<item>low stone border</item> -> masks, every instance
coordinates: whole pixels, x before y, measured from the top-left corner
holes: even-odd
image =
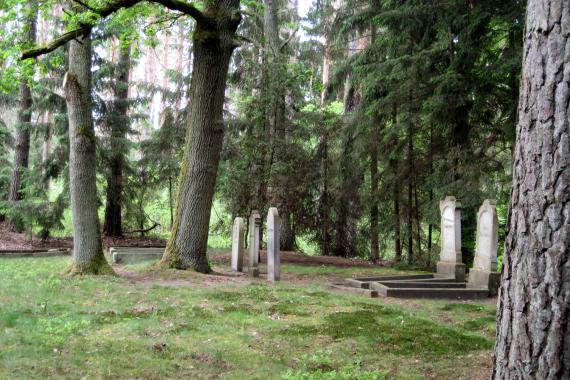
[[[32,257],[48,257],[65,256],[69,256],[71,253],[70,249],[55,249],[43,250],[37,249],[39,250],[0,250],[0,258],[9,258]]]

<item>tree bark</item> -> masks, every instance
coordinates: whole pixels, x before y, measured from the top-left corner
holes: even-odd
[[[371,237],[370,235],[371,247],[371,259],[373,262],[377,262],[379,258],[378,224],[378,150],[377,127],[375,122],[372,127],[373,129],[373,138],[370,144],[370,176],[371,180],[370,197],[370,229]]]
[[[30,144],[30,125],[32,113],[32,93],[27,81],[24,77],[19,84],[19,108],[17,118],[17,123],[15,137],[15,146],[13,166],[8,195],[8,201],[13,202],[23,199],[23,194],[21,193],[22,183],[22,174],[28,167]],[[31,9],[26,18],[26,30],[24,43],[29,44],[34,44],[36,39],[36,25],[37,7],[32,0],[29,5]],[[11,222],[11,227],[15,227]]]
[[[71,266],[67,270],[67,274],[108,274],[113,273],[103,254],[97,209],[96,172],[96,145],[92,114],[91,83],[91,44],[90,33],[70,42],[69,53],[69,69],[64,80],[64,86],[69,122],[69,133],[70,155],[69,160],[70,188],[74,246]]]
[[[393,196],[394,202],[394,212],[395,234],[395,240],[394,238],[395,246],[395,261],[400,262],[402,257],[401,232],[401,228],[400,205],[400,200],[399,185],[395,181],[394,188],[394,192]]]
[[[286,104],[285,100],[286,90],[284,79],[287,74],[286,57],[281,48],[282,43],[279,34],[280,21],[278,17],[279,5],[277,0],[264,0],[264,30],[266,42],[265,47],[265,52],[270,69],[266,71],[266,81],[268,86],[269,106],[268,116],[271,153],[270,181],[272,193],[269,197],[278,209],[284,219],[280,229],[280,246],[283,251],[294,250],[295,240],[294,231],[291,224],[291,213],[289,209],[289,196],[286,163],[282,161],[286,155],[287,135],[286,130]]]
[[[227,74],[231,55],[236,46],[235,33],[241,19],[238,0],[221,0],[214,2],[208,2],[203,12],[204,19],[198,20],[193,36],[194,55],[189,104],[188,131],[186,138],[184,158],[182,163],[177,205],[173,228],[160,265],[181,269],[191,269],[208,274],[211,270],[206,253],[207,247],[210,215],[223,137],[224,122],[223,117],[223,108]]]
[[[119,53],[117,73],[113,90],[114,99],[108,119],[110,123],[111,132],[110,147],[110,172],[107,179],[106,206],[105,210],[104,233],[107,236],[119,237],[123,235],[122,226],[122,205],[123,183],[123,171],[125,159],[125,154],[127,153],[126,136],[129,128],[128,107],[128,98],[130,62],[130,44],[122,41],[119,47]]]
[[[499,298],[497,324],[497,340],[494,357],[493,379],[570,379],[570,330],[568,326],[570,314],[570,147],[569,115],[570,89],[570,36],[569,32],[570,6],[566,0],[528,0],[522,74],[518,113],[517,133],[513,165],[513,187],[511,195],[502,282]]]

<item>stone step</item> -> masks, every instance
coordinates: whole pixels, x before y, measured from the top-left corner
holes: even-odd
[[[353,279],[355,280],[363,282],[379,281],[402,280],[408,280],[429,279],[433,279],[435,274],[418,274],[416,275],[389,275],[370,277],[360,277]]]
[[[383,281],[379,283],[390,288],[455,288],[459,289],[462,288],[466,288],[467,283],[463,282],[439,282],[417,281],[412,282],[410,281]]]
[[[336,291],[353,294],[359,295],[367,297],[374,298],[378,297],[378,292],[375,290],[364,289],[351,286],[346,286],[342,284],[335,284],[337,283],[329,285],[330,290]]]
[[[489,292],[487,289],[479,288],[427,288],[423,287],[413,288],[392,288],[379,283],[371,283],[370,285],[371,289],[378,291],[378,294],[389,297],[404,298],[417,298],[440,299],[459,299],[463,300],[474,299],[480,299],[489,297]]]

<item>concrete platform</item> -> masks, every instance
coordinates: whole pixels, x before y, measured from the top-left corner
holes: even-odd
[[[427,288],[423,287],[411,288],[391,288],[379,283],[371,283],[371,288],[378,291],[378,294],[389,297],[404,298],[417,298],[440,299],[454,299],[459,300],[480,299],[489,297],[489,290],[481,288],[477,289],[473,288]]]
[[[401,298],[416,298],[449,299],[462,300],[486,298],[492,295],[487,287],[481,286],[473,286],[465,281],[461,281],[453,277],[439,275],[437,274],[422,274],[418,275],[386,276],[352,278],[345,279],[343,286],[346,288],[354,288],[356,294],[362,294],[369,297],[369,292],[376,291],[378,296],[383,296]],[[341,285],[336,284],[337,287]]]

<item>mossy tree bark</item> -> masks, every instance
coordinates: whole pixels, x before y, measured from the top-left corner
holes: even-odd
[[[70,189],[74,246],[73,250],[72,263],[67,270],[67,274],[107,274],[113,272],[103,255],[97,208],[96,177],[96,144],[92,116],[91,81],[91,41],[89,32],[70,42],[69,51],[69,69],[64,80],[64,88],[68,112],[70,153],[69,161]]]
[[[223,109],[226,80],[231,55],[236,46],[236,31],[241,19],[239,11],[239,0],[221,0],[207,3],[197,23],[193,38],[194,59],[190,89],[188,130],[186,140],[184,157],[181,169],[176,211],[172,231],[160,265],[180,269],[191,269],[205,273],[211,272],[207,257],[207,246],[210,215],[224,131]]]
[[[513,185],[509,211],[508,234],[506,238],[502,285],[500,291],[497,322],[497,339],[494,358],[493,379],[570,379],[570,259],[570,124],[569,119],[570,87],[570,3],[566,0],[528,0],[522,74],[519,102],[517,132],[513,165]]]
[[[113,236],[118,237],[123,235],[122,226],[123,171],[125,159],[125,154],[127,153],[126,136],[129,128],[128,107],[128,98],[130,62],[130,42],[121,42],[119,49],[119,55],[116,79],[113,87],[114,99],[111,109],[107,118],[107,123],[109,124],[111,137],[110,142],[110,170],[108,174],[107,180],[106,203],[104,225],[103,231],[106,236]]]

